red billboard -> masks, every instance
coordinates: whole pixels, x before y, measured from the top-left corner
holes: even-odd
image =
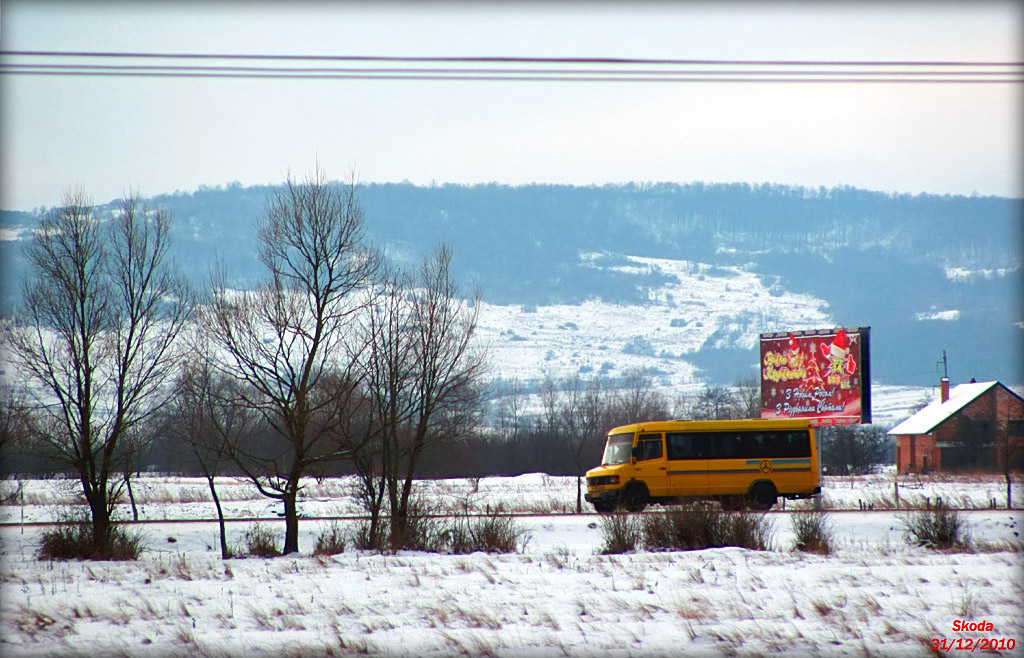
[[[871,422],[869,338],[870,327],[760,334],[761,418],[807,419],[818,425],[838,425]]]

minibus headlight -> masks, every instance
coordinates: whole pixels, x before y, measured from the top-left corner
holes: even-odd
[[[600,476],[587,478],[587,482],[588,486],[600,486],[615,485],[619,484],[620,479],[618,475],[610,475],[606,476]]]

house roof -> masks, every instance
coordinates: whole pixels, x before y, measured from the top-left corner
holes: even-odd
[[[993,387],[997,385],[997,381],[960,384],[950,390],[949,399],[945,402],[938,400],[934,401],[890,430],[888,435],[911,435],[926,434]]]

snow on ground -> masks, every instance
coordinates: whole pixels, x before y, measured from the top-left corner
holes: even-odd
[[[921,407],[937,398],[939,394],[938,379],[934,387],[883,385],[872,383],[872,420],[874,424],[890,427],[894,426],[911,415],[914,409]]]
[[[791,511],[769,513],[775,539],[769,551],[726,548],[684,552],[601,555],[601,519],[595,514],[518,517],[515,522],[530,535],[524,547],[512,555],[441,555],[413,552],[379,555],[353,550],[331,557],[310,556],[317,534],[337,521],[301,521],[300,556],[220,560],[214,523],[151,523],[138,526],[148,546],[138,561],[121,563],[41,562],[34,557],[42,527],[21,524],[21,505],[3,506],[0,614],[0,654],[7,656],[293,656],[363,654],[405,656],[495,655],[502,656],[835,656],[846,655],[931,656],[932,638],[1002,637],[1024,642],[1019,511],[981,510],[965,513],[975,547],[971,552],[936,552],[908,544],[899,519],[904,512],[837,512],[830,515],[839,547],[828,557],[792,551]],[[546,497],[549,509],[575,503],[575,479],[534,474],[519,477],[421,483],[424,497],[448,507],[501,505],[508,511],[537,513]],[[135,485],[145,518],[161,519],[183,512],[195,518],[213,518],[212,504],[204,501],[202,479],[144,478]],[[59,492],[53,481],[24,483],[25,520],[48,518],[71,491]],[[345,481],[310,482],[305,510],[356,510],[342,499]],[[826,478],[826,494],[835,501],[848,501],[846,486],[861,494],[893,484],[890,476],[860,480]],[[266,504],[225,479],[222,489],[242,516],[263,515]],[[984,501],[994,483],[982,478],[932,482],[934,487],[953,486],[967,500]],[[992,622],[991,633],[952,632],[956,619]],[[231,522],[228,539],[236,543],[253,521]],[[283,532],[282,522],[261,522],[275,532]],[[1020,647],[997,655],[1023,655]]]

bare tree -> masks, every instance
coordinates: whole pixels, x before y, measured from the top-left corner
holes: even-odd
[[[736,402],[734,393],[724,386],[705,387],[698,396],[693,409],[694,418],[698,420],[728,420],[736,417]]]
[[[63,205],[44,216],[27,252],[30,274],[25,287],[23,312],[5,328],[12,357],[34,393],[32,419],[42,444],[78,476],[91,513],[93,537],[97,549],[105,549],[110,538],[111,515],[135,452],[127,441],[169,398],[164,385],[173,375],[177,338],[193,312],[191,297],[171,267],[167,255],[170,242],[170,217],[163,211],[148,211],[134,198],[125,198],[115,219],[102,223],[85,193],[76,192],[66,195]]]
[[[584,391],[584,386],[578,372],[566,379],[559,394],[554,399],[561,401],[557,408],[558,433],[562,434],[557,440],[565,442],[573,458],[577,483],[577,514],[582,512],[581,474],[582,470],[581,460],[584,442],[587,436],[582,427],[582,410]],[[551,385],[551,391],[556,391],[557,386]]]
[[[734,395],[735,417],[741,419],[755,419],[761,417],[761,392],[760,381],[757,375],[740,379],[734,384]]]
[[[498,411],[499,424],[503,438],[513,441],[518,440],[524,416],[524,391],[522,383],[516,376],[507,382],[501,384],[498,391],[499,400]]]
[[[393,530],[400,539],[404,536],[412,485],[419,458],[428,446],[466,438],[477,423],[484,392],[482,382],[486,368],[486,354],[473,343],[479,315],[479,293],[468,304],[462,300],[451,272],[452,250],[446,245],[441,245],[423,261],[415,282],[411,323],[413,330],[413,411],[410,423],[410,444],[405,473],[396,507],[392,506]]]
[[[601,439],[606,431],[607,402],[600,377],[596,377],[586,384],[577,373],[566,380],[562,389],[561,424],[572,456],[575,469],[577,487],[576,512],[582,514],[582,478],[588,464],[588,448]]]
[[[841,426],[824,426],[816,429],[819,439],[821,465],[832,475],[859,475],[869,473],[878,465],[891,459],[890,444],[885,429],[876,425],[845,425]]]
[[[28,422],[25,413],[25,409],[21,394],[5,380],[0,380],[0,479],[6,479],[10,474],[10,464],[12,455],[23,452],[27,448],[28,428]],[[20,481],[13,491],[6,490],[0,494],[0,503],[5,503],[15,499],[22,489]]]
[[[1024,419],[1014,418],[1015,406],[1014,396],[1009,394],[1001,395],[1002,391],[997,390],[994,405],[994,416],[996,427],[995,437],[996,441],[996,461],[1004,477],[1006,485],[1007,509],[1013,509],[1012,498],[1012,473],[1020,473],[1024,468]]]
[[[232,556],[226,540],[225,516],[216,487],[216,478],[228,458],[230,446],[236,445],[256,431],[256,415],[245,405],[239,403],[239,396],[235,389],[237,381],[212,372],[208,360],[202,360],[185,367],[177,379],[174,399],[164,418],[171,436],[189,448],[208,484],[218,517],[221,554],[224,560]]]
[[[670,414],[667,408],[667,403],[663,395],[654,390],[652,377],[642,368],[636,368],[626,371],[623,382],[616,397],[612,402],[611,424],[618,425],[654,420],[667,420]]]
[[[258,412],[280,441],[265,446],[241,440],[230,445],[231,458],[264,496],[283,502],[286,526],[283,554],[298,552],[298,520],[297,499],[303,477],[320,474],[325,465],[351,455],[347,442],[339,435],[359,390],[346,340],[358,313],[371,302],[365,292],[379,264],[379,255],[363,246],[363,213],[356,200],[355,183],[342,187],[329,184],[319,167],[302,184],[288,179],[285,187],[269,203],[259,229],[259,258],[269,273],[268,281],[255,292],[231,291],[222,275],[214,283],[213,298],[203,319],[215,371],[238,379],[239,403]]]
[[[542,428],[552,439],[557,433],[559,422],[559,393],[557,381],[551,374],[546,372],[543,379],[538,383],[538,393],[542,409],[542,414],[539,421],[543,423]]]
[[[363,331],[362,379],[373,405],[371,438],[361,450],[355,464],[363,475],[363,497],[379,514],[385,495],[391,515],[391,543],[400,547],[406,541],[412,485],[421,456],[431,446],[463,439],[476,424],[483,397],[484,354],[472,345],[479,312],[478,303],[466,304],[460,297],[450,271],[452,252],[443,245],[425,259],[414,279],[393,273],[375,308],[368,312]],[[375,480],[366,476],[370,471],[378,474]]]
[[[369,546],[382,547],[384,538],[381,520],[387,502],[397,506],[399,470],[404,453],[404,432],[414,409],[414,397],[411,392],[415,375],[413,364],[413,331],[411,319],[411,299],[406,295],[412,284],[407,275],[390,268],[381,275],[374,298],[378,301],[365,313],[361,329],[360,372],[369,405],[363,426],[364,431],[353,448],[353,461],[359,480],[358,497],[371,517],[365,540]]]

